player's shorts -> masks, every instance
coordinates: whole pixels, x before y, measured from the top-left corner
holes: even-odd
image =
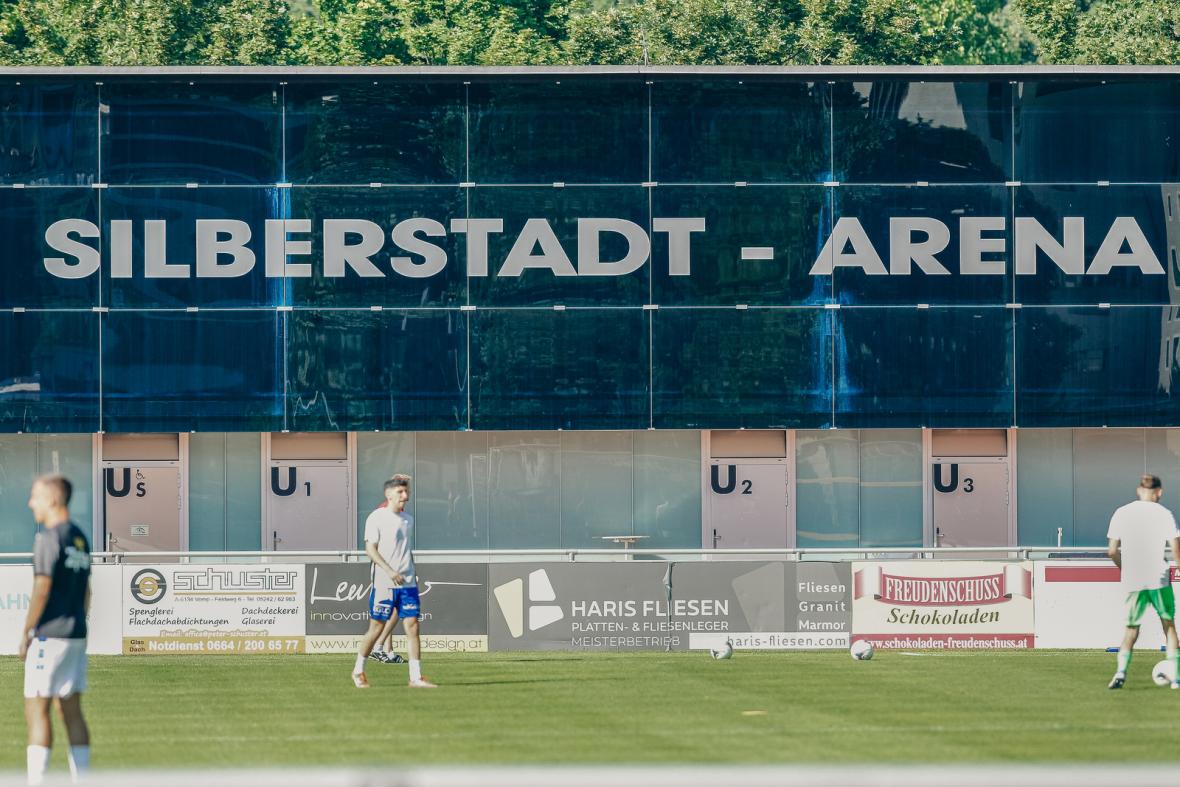
[[[83,639],[41,638],[31,641],[25,664],[24,697],[29,698],[40,697],[61,698],[84,692],[87,687],[87,660],[86,653],[87,641]]]
[[[1134,591],[1127,594],[1126,601],[1128,627],[1138,627],[1148,607],[1154,608],[1161,620],[1173,620],[1175,616],[1175,602],[1173,589],[1170,584],[1157,589]]]
[[[419,592],[416,585],[409,585],[384,590],[379,593],[375,588],[371,590],[369,603],[371,619],[379,621],[388,621],[395,611],[400,619],[418,618],[420,614]]]

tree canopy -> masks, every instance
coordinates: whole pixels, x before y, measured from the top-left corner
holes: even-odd
[[[0,63],[11,65],[437,65],[614,64],[911,64],[1108,63],[1164,64],[1180,62],[1180,3],[1155,0],[621,0],[0,0]]]

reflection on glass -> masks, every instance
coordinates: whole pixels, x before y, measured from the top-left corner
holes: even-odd
[[[471,341],[471,428],[594,429],[646,428],[649,424],[648,363],[648,320],[643,310],[480,310],[472,318]]]
[[[1009,310],[1000,307],[983,309],[947,308],[840,309],[835,316],[836,427],[909,426],[1007,427],[1012,425],[1012,318]]]
[[[653,167],[651,179],[659,182],[708,183],[760,182],[765,183],[813,183],[829,179],[826,175],[830,170],[830,129],[828,113],[828,85],[814,82],[789,82],[731,78],[706,81],[677,82],[657,81],[652,88]]]
[[[1174,307],[1115,307],[1107,308],[1082,307],[1062,308],[1022,308],[1016,316],[1017,423],[1022,426],[1167,426],[1175,423],[1180,415],[1180,341],[1175,334]]]
[[[634,508],[635,534],[647,536],[641,545],[646,548],[700,548],[701,496],[701,438],[699,430],[633,432],[635,457]]]
[[[470,179],[477,183],[640,183],[648,180],[648,93],[642,79],[570,79],[555,81],[475,83],[469,87],[469,135]]]
[[[88,312],[0,312],[0,399],[0,432],[94,432],[99,430],[98,315]]]
[[[466,432],[422,432],[416,435],[416,456],[414,489],[415,507],[415,549],[489,549],[488,433]]]
[[[261,516],[261,442],[258,435],[246,433],[206,433],[196,432],[189,437],[189,524],[188,528],[189,550],[227,551],[261,549],[261,539],[259,524]]]
[[[291,312],[287,337],[288,419],[292,428],[307,431],[459,429],[466,425],[466,370],[467,316],[456,311],[298,311]]]
[[[283,427],[281,340],[284,314],[272,311],[204,312],[135,312],[113,311],[104,317],[102,344],[103,380],[103,429],[113,432],[224,431],[280,431]]]
[[[60,257],[71,274],[79,264],[77,257],[52,250],[45,242],[45,233],[54,223],[64,219],[80,219],[97,225],[99,212],[99,192],[89,188],[36,188],[16,189],[0,188],[0,236],[5,241],[0,272],[0,308],[84,308],[98,305],[99,274],[70,279],[51,273],[44,263],[45,257]],[[99,241],[74,235],[72,239],[97,250]]]
[[[942,82],[917,82],[878,80],[872,82],[838,83],[832,89],[835,179],[846,182],[911,183],[922,181],[946,183],[1002,183],[1011,179],[1011,90],[1006,81]]]
[[[1024,545],[1056,546],[1058,529],[1062,535],[1061,546],[1080,546],[1074,537],[1073,474],[1073,429],[1033,429],[1019,430],[1016,450],[1018,459],[1016,479],[1018,543]]]
[[[829,250],[833,257],[835,301],[845,304],[883,305],[938,304],[1003,304],[1010,301],[1012,275],[1009,189],[1003,186],[971,185],[967,186],[847,186],[834,190],[836,228]]]
[[[1015,179],[1027,182],[1092,183],[1098,181],[1155,183],[1180,181],[1180,83],[1173,78],[1151,79],[1140,76],[1132,80],[1108,80],[1104,82],[1032,81],[1019,84],[1015,103],[1016,159]]]
[[[917,547],[923,545],[922,454],[922,436],[920,430],[860,430],[860,506],[860,547]]]
[[[730,309],[659,309],[653,316],[653,419],[655,428],[814,428],[831,425],[831,332],[829,314],[825,309],[753,309],[746,310]]]
[[[1145,471],[1145,429],[1120,429],[1086,430],[1074,430],[1074,454],[1073,465],[1074,541],[1077,545],[1097,547],[1106,544],[1111,515],[1119,507],[1135,499],[1135,491],[1139,478]]]
[[[98,179],[97,158],[98,151],[96,115],[98,111],[97,87],[91,82],[49,83],[0,83],[0,182],[36,185],[88,185]]]
[[[556,548],[561,547],[560,500],[563,455],[557,432],[523,432],[490,433],[488,454],[491,518],[491,547],[495,549]]]
[[[859,434],[853,430],[816,432],[800,431],[796,437],[796,497],[798,507],[796,517],[796,544],[800,548],[858,547],[860,538],[859,505]]]
[[[633,443],[631,434],[626,432],[562,432],[561,437],[561,547],[566,548],[601,549],[614,547],[613,542],[603,540],[604,536],[632,535],[633,531],[632,512],[633,484]]]
[[[653,232],[652,302],[663,305],[733,305],[740,304],[785,306],[824,303],[831,299],[831,276],[811,274],[830,229],[830,189],[818,186],[748,187],[662,187],[653,189],[653,216],[657,218],[701,219],[703,228],[687,235],[689,258],[674,265],[670,255],[674,244],[672,232]]]
[[[272,184],[282,181],[282,97],[278,84],[237,82],[229,83],[173,83],[109,82],[102,87],[102,177],[110,184]]]
[[[420,84],[352,82],[320,83],[292,83],[285,87],[286,168],[288,182],[310,184],[412,184],[457,183],[466,180],[465,97],[462,84]]]
[[[357,481],[356,500],[358,548],[363,548],[364,525],[368,515],[384,501],[382,484],[396,473],[405,473],[417,478],[415,467],[415,434],[411,432],[371,432],[357,431]],[[419,486],[415,481],[406,511],[416,518],[416,504]]]

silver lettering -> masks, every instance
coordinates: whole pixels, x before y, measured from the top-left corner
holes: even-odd
[[[1003,275],[1006,271],[1006,262],[1002,260],[983,260],[984,253],[1002,253],[1006,251],[1006,238],[983,238],[983,232],[1002,231],[1006,228],[1006,219],[1002,217],[962,217],[960,221],[960,274],[969,275]]]
[[[324,253],[324,276],[330,278],[344,277],[345,273],[345,266],[351,267],[360,277],[383,277],[382,272],[369,259],[381,250],[384,244],[384,232],[380,226],[367,220],[345,219],[326,219],[323,223]],[[347,243],[348,235],[360,235],[360,242],[356,244]]]
[[[466,234],[467,277],[486,277],[488,273],[488,234],[493,233],[503,233],[503,219],[453,219],[450,224],[451,232],[458,234]]]
[[[909,275],[911,271],[911,262],[916,263],[924,273],[932,275],[950,275],[950,271],[937,261],[935,255],[946,249],[950,241],[950,229],[943,223],[933,218],[921,217],[890,218],[890,267],[889,271],[891,275]],[[912,235],[916,232],[924,233],[927,237],[923,241],[915,242]]]
[[[65,257],[43,257],[43,263],[48,273],[59,278],[70,279],[80,279],[92,275],[100,269],[101,257],[99,250],[72,238],[72,234],[85,238],[97,238],[101,235],[99,228],[91,222],[80,219],[64,219],[53,223],[47,229],[44,236],[46,244],[54,250],[70,256],[76,259],[75,263],[68,262]]]
[[[650,240],[645,230],[633,222],[622,219],[600,218],[578,218],[578,276],[619,276],[629,274],[643,266],[650,254]],[[623,236],[627,240],[628,251],[621,260],[610,262],[601,262],[600,235],[604,232],[613,232]]]
[[[1164,274],[1164,270],[1134,217],[1119,217],[1116,218],[1087,270],[1087,275],[1097,275],[1110,274],[1112,267],[1137,267],[1145,274]],[[1120,252],[1125,241],[1130,251],[1126,253]]]
[[[418,233],[433,237],[445,237],[446,229],[440,222],[426,218],[411,218],[398,223],[391,232],[391,238],[395,244],[405,251],[423,256],[423,262],[415,263],[411,257],[397,256],[391,258],[392,267],[395,272],[410,278],[428,278],[436,275],[443,271],[447,263],[447,253],[443,248],[417,237]]]
[[[1085,273],[1084,246],[1084,219],[1080,217],[1064,217],[1063,222],[1063,243],[1058,243],[1055,237],[1043,227],[1037,219],[1029,217],[1016,217],[1014,222],[1015,268],[1016,275],[1030,275],[1036,273],[1039,248],[1059,268],[1067,274],[1079,275]]]
[[[705,218],[653,218],[653,233],[668,232],[668,256],[669,276],[686,276],[691,274],[691,233],[696,232],[704,232],[706,228]]]
[[[546,219],[532,218],[527,221],[497,275],[507,277],[519,277],[525,269],[549,269],[557,276],[577,276],[576,272],[560,242]],[[541,250],[540,254],[533,254],[533,249],[539,245]]]
[[[251,229],[247,222],[236,220],[218,220],[198,219],[196,226],[196,268],[198,277],[223,278],[237,277],[249,273],[255,265],[255,253],[244,245],[251,239]],[[223,254],[231,256],[233,261],[225,264],[218,264],[218,257]],[[223,240],[222,235],[229,235]]]

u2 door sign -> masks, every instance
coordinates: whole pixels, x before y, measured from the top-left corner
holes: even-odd
[[[935,463],[933,467],[933,481],[936,491],[943,493],[952,493],[960,486],[959,467],[958,463],[942,464]],[[974,479],[965,476],[962,480],[963,492],[968,493],[974,492]],[[943,473],[943,468],[949,468],[949,480],[944,480]]]
[[[716,494],[730,494],[736,491],[743,495],[753,494],[753,482],[750,478],[738,479],[737,465],[715,465],[711,466],[710,483],[711,490]],[[725,480],[721,480],[721,471],[724,466],[726,475]]]

